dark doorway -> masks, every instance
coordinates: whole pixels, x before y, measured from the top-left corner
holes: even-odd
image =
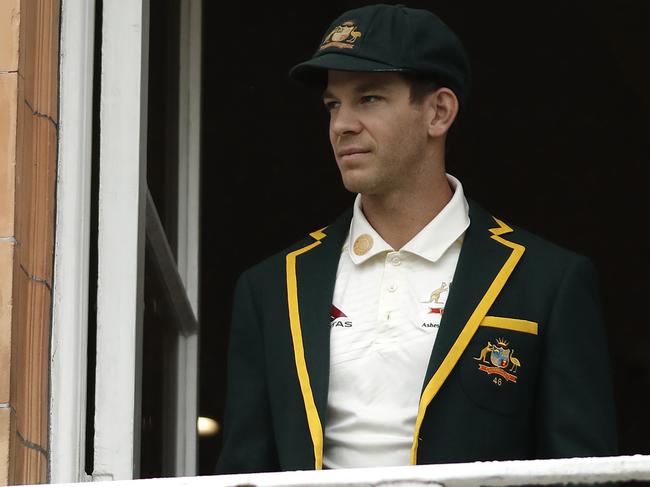
[[[449,150],[448,171],[462,181],[466,194],[481,203],[495,215],[592,258],[598,267],[614,366],[621,454],[650,453],[650,422],[643,399],[650,386],[650,366],[644,357],[650,348],[650,332],[645,322],[644,297],[647,292],[647,244],[635,235],[649,206],[644,193],[646,165],[650,162],[650,41],[647,27],[650,22],[650,3],[630,0],[619,2],[534,2],[412,1],[409,6],[431,8],[462,37],[473,63],[474,85],[458,142]],[[204,2],[204,88],[202,204],[202,304],[200,414],[222,420],[229,319],[234,280],[243,269],[327,224],[353,200],[343,189],[328,145],[326,115],[316,94],[294,84],[287,79],[288,68],[310,56],[330,22],[343,10],[371,2],[227,3]],[[200,474],[211,474],[220,450],[220,436],[200,440]]]

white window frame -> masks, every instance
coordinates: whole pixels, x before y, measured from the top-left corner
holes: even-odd
[[[175,429],[174,474],[192,476],[197,472],[198,339],[199,269],[201,78],[201,44],[202,0],[180,0],[180,34],[178,228],[178,253],[173,257],[151,198],[149,214],[145,214],[148,192],[146,185],[148,38],[149,0],[104,0],[103,9],[101,77],[98,219],[97,337],[95,382],[94,461],[92,476],[85,475],[89,261],[91,202],[91,171],[95,2],[63,0],[61,5],[60,118],[52,344],[51,353],[50,458],[49,481],[55,483],[84,481],[127,480],[138,477],[139,453],[145,223],[154,236],[156,260],[164,271],[166,286],[174,292],[174,303],[181,318],[176,351],[177,384]]]
[[[139,444],[139,353],[141,340],[146,159],[146,82],[148,46],[148,0],[105,0],[103,8],[102,55],[100,168],[98,249],[97,344],[94,470],[93,480],[130,479],[137,475]],[[51,363],[50,448],[50,482],[57,483],[85,480],[85,450],[89,252],[93,87],[94,3],[83,0],[64,0],[61,8],[60,123],[57,189],[57,207]]]
[[[199,320],[199,260],[200,190],[202,57],[202,0],[181,0],[180,7],[179,110],[179,143],[177,267],[198,324]],[[199,330],[198,325],[192,333],[178,335],[177,384],[176,455],[175,472],[177,476],[197,475],[197,465],[198,371],[198,359],[199,355],[198,338]]]
[[[99,162],[97,314],[93,480],[119,480],[137,478],[139,474],[141,362],[143,305],[146,184],[148,51],[149,25],[149,0],[104,0],[103,6]]]
[[[91,183],[92,115],[95,2],[84,0],[63,0],[61,4],[59,87],[59,122],[56,221],[50,372],[51,384],[49,441],[50,460],[49,481],[54,483],[84,481],[86,405],[88,289]]]

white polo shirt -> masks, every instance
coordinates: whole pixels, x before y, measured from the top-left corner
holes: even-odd
[[[393,250],[367,222],[360,205],[360,195],[356,197],[350,230],[340,258],[332,306],[330,368],[327,426],[325,430],[324,465],[329,468],[408,465],[419,401],[427,366],[457,263],[464,233],[469,225],[468,207],[460,181],[448,174],[448,179],[454,191],[453,197],[443,210],[399,251]]]

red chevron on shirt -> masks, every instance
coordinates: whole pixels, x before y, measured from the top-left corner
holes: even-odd
[[[332,305],[331,312],[330,311],[331,319],[334,320],[343,317],[347,318],[347,316],[339,309],[336,306]]]

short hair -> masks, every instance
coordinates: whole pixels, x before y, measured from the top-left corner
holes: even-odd
[[[445,84],[441,82],[419,74],[402,72],[400,74],[410,87],[410,93],[409,100],[411,104],[421,104],[428,95],[445,86]],[[455,147],[459,142],[460,137],[459,134],[461,122],[460,111],[456,119],[448,131],[447,140],[445,145],[447,153],[450,151],[449,146]]]
[[[442,87],[442,85],[436,80],[418,74],[403,72],[400,74],[409,85],[410,89],[410,102],[413,104],[420,104],[430,94]]]

